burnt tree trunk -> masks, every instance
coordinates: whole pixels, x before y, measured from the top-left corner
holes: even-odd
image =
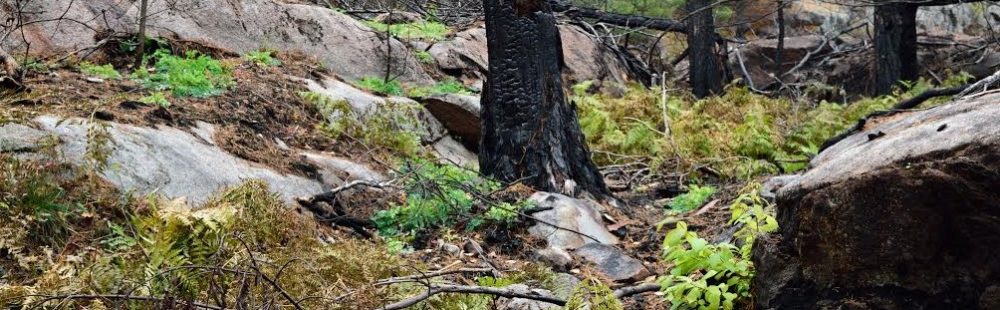
[[[575,107],[567,101],[561,80],[562,56],[560,36],[548,3],[543,0],[484,0],[488,47],[489,69],[482,96],[483,107],[481,112],[482,132],[480,155],[480,169],[485,174],[507,182],[521,181],[540,190],[559,192],[571,195],[586,192],[602,198],[610,195],[601,175],[590,158],[583,134],[577,121]]]
[[[915,81],[919,74],[919,66],[917,59],[916,13],[918,8],[917,4],[899,3],[876,5],[874,17],[875,37],[874,43],[876,56],[875,61],[874,94],[886,94],[891,93],[893,87],[900,81]]]
[[[688,20],[687,41],[689,48],[689,78],[693,93],[696,97],[701,98],[720,93],[722,89],[722,77],[717,50],[713,11],[708,0],[688,0],[686,8],[690,15]]]

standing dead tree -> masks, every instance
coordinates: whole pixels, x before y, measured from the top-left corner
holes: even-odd
[[[563,64],[561,40],[551,5],[543,0],[518,0],[514,1],[484,0],[488,45],[489,71],[482,95],[481,125],[483,130],[480,151],[480,166],[483,173],[507,182],[523,182],[540,190],[566,193],[572,195],[584,192],[603,197],[610,197],[610,192],[596,166],[591,159],[576,114],[575,107],[568,102],[564,90],[561,74]]]

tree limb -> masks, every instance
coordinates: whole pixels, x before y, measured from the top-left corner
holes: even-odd
[[[383,307],[382,310],[397,310],[406,308],[427,299],[436,294],[443,293],[455,293],[478,294],[490,295],[511,298],[520,298],[540,301],[553,304],[560,306],[565,306],[566,301],[553,297],[544,296],[534,292],[502,288],[458,285],[429,285],[428,290],[420,294]]]
[[[571,17],[590,18],[600,22],[624,27],[637,28],[641,27],[669,32],[686,33],[686,28],[685,23],[678,21],[667,19],[644,17],[646,16],[627,15],[600,11],[596,9],[579,7],[573,6],[565,2],[558,0],[550,0],[550,4],[554,12],[559,12]]]

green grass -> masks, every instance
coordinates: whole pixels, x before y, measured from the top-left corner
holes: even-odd
[[[416,59],[420,62],[426,64],[433,64],[436,62],[435,61],[432,55],[427,51],[416,51],[415,54]]]
[[[376,77],[366,77],[355,82],[355,85],[361,88],[381,95],[396,96],[400,96],[404,95],[404,88],[398,80],[391,80],[387,81],[382,78]]]
[[[464,84],[453,79],[449,80],[435,83],[434,85],[414,87],[407,89],[407,96],[415,98],[421,98],[437,94],[463,94],[467,95],[472,93]]]
[[[283,63],[279,60],[274,57],[274,52],[269,50],[262,50],[249,51],[243,55],[243,59],[250,62],[262,67],[275,66],[279,66]]]
[[[364,23],[376,31],[385,33],[388,30],[392,36],[403,39],[444,40],[451,30],[444,24],[437,22],[421,22],[387,25],[387,24],[371,21],[367,21]]]
[[[169,90],[176,97],[207,97],[221,94],[234,84],[230,68],[224,65],[220,61],[194,51],[189,51],[183,57],[170,54],[168,50],[159,50],[153,54],[152,58],[156,61],[155,72],[149,73],[144,70],[136,71],[133,76],[141,81],[145,87],[157,91],[164,91]]]
[[[108,80],[113,79],[119,79],[123,76],[110,64],[98,65],[88,62],[84,61],[79,64],[79,68],[82,73],[95,77]]]

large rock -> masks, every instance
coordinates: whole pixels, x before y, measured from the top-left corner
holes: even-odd
[[[270,184],[272,190],[278,194],[287,202],[292,202],[294,197],[306,197],[320,193],[329,188],[341,185],[345,181],[361,179],[380,182],[385,177],[363,165],[345,159],[314,153],[302,153],[305,158],[319,168],[317,180],[281,173],[270,168],[238,158],[215,145],[212,140],[213,130],[211,125],[202,123],[188,131],[166,126],[153,128],[113,123],[108,123],[106,129],[110,139],[106,145],[110,147],[107,168],[100,172],[103,177],[122,190],[143,195],[154,193],[169,198],[186,198],[188,202],[196,205],[205,201],[221,189],[243,183],[246,179],[260,179]],[[79,118],[64,119],[53,116],[40,116],[34,120],[45,134],[57,136],[62,143],[57,148],[68,161],[80,164],[87,163],[86,151],[89,144],[88,132],[94,124]]]
[[[988,288],[1000,284],[1000,261],[995,256],[1000,240],[1000,95],[995,93],[930,109],[871,120],[863,130],[839,142],[814,158],[810,170],[781,188],[777,195],[779,234],[772,238],[757,240],[753,258],[757,270],[754,282],[754,300],[760,309],[975,309],[979,305],[996,305],[1000,296]]]
[[[602,207],[593,201],[577,199],[556,193],[537,192],[528,199],[539,208],[551,208],[550,210],[534,213],[533,216],[545,223],[540,222],[529,228],[529,233],[537,237],[545,239],[549,247],[567,250],[579,248],[590,243],[616,244],[618,240],[615,236],[608,232],[602,220],[600,213]]]
[[[51,137],[51,135],[43,131],[19,124],[15,123],[8,123],[10,124],[0,125],[0,152],[13,152],[34,151],[44,146],[47,138]]]
[[[643,77],[636,77],[627,60],[618,56],[609,44],[594,36],[588,34],[579,27],[571,25],[559,25],[565,63],[564,76],[568,85],[590,80],[594,81],[598,84],[622,84],[628,81],[637,81]],[[450,40],[439,42],[431,46],[428,51],[435,59],[440,69],[448,74],[460,77],[465,83],[480,89],[488,67],[487,41],[485,28],[477,27],[459,32]]]
[[[454,94],[445,94],[441,95],[433,95],[421,100],[426,108],[435,118],[439,120],[446,129],[469,149],[477,151],[481,134],[480,115],[480,99],[478,96]]]
[[[369,76],[384,76],[389,48],[376,32],[353,18],[329,9],[311,5],[293,4],[270,0],[177,0],[173,1],[150,1],[149,12],[156,12],[148,20],[149,35],[168,37],[184,41],[195,41],[236,53],[242,53],[263,48],[268,48],[286,51],[300,51],[320,59],[325,67],[346,78],[354,80]],[[33,51],[44,54],[72,51],[93,46],[97,40],[94,30],[133,33],[138,15],[137,1],[89,0],[85,1],[28,1],[25,11],[35,14],[28,14],[28,20],[37,21],[57,18],[64,12],[76,22],[60,21],[34,23],[26,27],[26,37]],[[393,73],[405,81],[427,84],[432,82],[412,53],[399,41],[390,39]],[[21,50],[23,44],[20,35],[16,39],[12,37],[1,43],[11,50]]]

